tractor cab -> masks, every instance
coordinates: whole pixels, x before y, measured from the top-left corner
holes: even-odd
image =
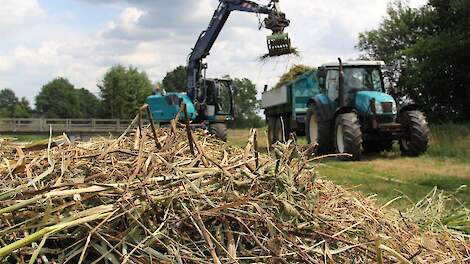
[[[198,115],[201,119],[213,122],[223,122],[233,120],[233,94],[234,90],[231,79],[203,79],[198,83],[197,94],[197,104]]]
[[[383,80],[382,69],[385,65],[383,61],[353,61],[342,63],[332,63],[323,65],[319,70],[319,79],[321,87],[331,101],[334,102],[335,108],[351,108],[356,110],[367,125],[365,128],[377,129],[380,124],[388,124],[396,122],[397,108],[397,104],[393,97],[386,93]],[[399,129],[396,125],[394,129]]]

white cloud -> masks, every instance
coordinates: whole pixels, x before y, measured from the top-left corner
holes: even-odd
[[[33,25],[38,21],[42,19],[46,16],[46,12],[41,8],[37,0],[2,0],[0,6],[0,34],[5,35],[10,32],[12,28],[22,28]]]
[[[96,84],[110,66],[117,64],[132,65],[146,71],[153,81],[161,80],[167,71],[186,63],[187,56],[196,41],[198,35],[207,26],[217,4],[217,0],[188,1],[184,0],[92,0],[82,0],[90,3],[89,8],[97,7],[96,3],[114,2],[121,5],[99,5],[103,9],[109,8],[108,12],[115,12],[114,19],[103,25],[98,24],[93,28],[74,27],[52,19],[36,0],[3,0],[0,9],[0,33],[6,35],[10,46],[0,46],[0,88],[8,86],[14,89],[17,94],[31,99],[38,93],[41,86],[57,76],[67,77],[77,86],[97,92]],[[358,33],[376,27],[386,13],[387,1],[379,0],[356,0],[352,1],[336,0],[322,1],[298,0],[294,1],[282,1],[283,8],[291,22],[291,26],[287,29],[295,46],[303,53],[301,58],[279,58],[263,64],[256,59],[266,52],[266,40],[267,30],[258,31],[258,19],[255,14],[233,13],[207,59],[209,66],[208,75],[216,77],[229,74],[233,77],[247,77],[256,82],[261,90],[264,83],[274,84],[281,73],[287,70],[293,63],[302,63],[316,65],[335,59],[340,56],[346,59],[355,59],[358,53],[354,48]],[[74,14],[70,19],[80,20],[87,19],[87,14],[67,11],[61,15]],[[411,5],[423,4],[427,0],[411,0]]]

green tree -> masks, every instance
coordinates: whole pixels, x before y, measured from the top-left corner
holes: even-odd
[[[140,106],[144,104],[145,100],[152,92],[152,85],[146,73],[144,72],[140,72],[135,68],[132,67],[126,68],[120,65],[118,65],[111,68],[105,75],[99,87],[102,100],[102,108],[104,117],[125,119],[132,118],[137,112]]]
[[[22,97],[18,102],[15,107],[15,111],[14,116],[16,118],[31,118],[33,114],[33,110],[31,109],[29,101],[24,97]]]
[[[99,99],[92,93],[89,90],[83,88],[75,90],[78,100],[78,105],[80,114],[80,118],[94,118],[98,117],[99,114],[101,109],[101,103]]]
[[[470,1],[452,0],[430,0],[426,6],[419,8],[411,8],[399,1],[389,6],[387,16],[377,29],[360,34],[358,47],[367,58],[383,60],[388,64],[393,66],[393,70],[387,73],[389,83],[400,92],[409,96],[422,106],[426,113],[434,120],[470,120],[470,88],[468,84],[470,80],[468,73],[470,69],[470,30]]]
[[[260,102],[257,98],[257,92],[256,85],[250,80],[246,78],[241,78],[243,79],[235,78],[233,82],[234,87],[236,87],[236,92],[234,96],[235,123],[233,124],[237,127],[258,127],[262,126],[262,118],[258,114],[260,107]]]
[[[18,99],[14,92],[10,89],[4,89],[0,91],[0,118],[28,118],[32,116],[33,111],[30,106],[29,103],[25,97]]]
[[[162,82],[162,89],[163,89],[167,92],[186,92],[187,86],[186,76],[187,68],[183,66],[178,66],[178,67],[174,69],[174,70],[167,73]]]
[[[79,100],[74,86],[65,78],[59,77],[43,86],[40,92],[36,98],[36,109],[39,115],[48,118],[80,118],[81,116],[79,105]]]
[[[18,104],[18,99],[15,94],[11,89],[4,89],[0,90],[0,117],[6,118],[9,117],[13,117],[15,112],[16,105]]]

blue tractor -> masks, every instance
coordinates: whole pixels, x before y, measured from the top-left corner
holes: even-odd
[[[380,61],[363,61],[342,63],[340,58],[338,63],[325,64],[318,71],[319,86],[321,93],[309,101],[306,119],[306,126],[307,138],[309,142],[318,142],[321,151],[327,152],[333,150],[339,153],[348,153],[353,156],[345,159],[360,160],[363,151],[378,152],[391,149],[394,141],[399,140],[402,156],[419,156],[427,150],[429,139],[429,130],[425,116],[414,103],[400,105],[392,96],[386,93],[381,68],[386,65]]]
[[[419,156],[427,150],[429,139],[429,131],[426,118],[417,105],[412,103],[403,103],[386,93],[382,71],[385,62],[377,61],[354,61],[342,63],[341,59],[339,62],[325,64],[317,69],[306,73],[284,86],[264,93],[262,103],[268,123],[268,136],[271,143],[284,140],[292,132],[301,135],[305,134],[309,143],[318,143],[317,153],[330,153],[351,154],[343,158],[348,160],[359,160],[364,152],[378,152],[391,149],[394,141],[399,140],[402,156]]]
[[[227,128],[226,123],[234,119],[234,113],[233,98],[235,90],[230,79],[210,79],[205,77],[207,66],[203,61],[209,54],[212,47],[224,26],[232,11],[237,11],[268,15],[264,22],[264,27],[274,32],[267,39],[268,55],[272,57],[292,53],[290,40],[284,30],[291,23],[279,9],[279,0],[273,0],[267,5],[260,5],[252,1],[238,0],[219,0],[219,5],[212,18],[207,29],[201,33],[189,57],[187,65],[187,93],[170,93],[158,92],[147,99],[153,118],[159,123],[167,123],[176,117],[182,103],[186,104],[189,119],[194,124],[202,125],[208,129],[210,133],[223,140],[227,141]]]

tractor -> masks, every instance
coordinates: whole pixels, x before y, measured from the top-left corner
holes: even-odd
[[[325,64],[318,71],[318,77],[321,93],[308,101],[306,129],[307,138],[308,142],[318,142],[320,152],[328,152],[333,150],[337,153],[347,153],[352,155],[346,159],[359,160],[363,151],[376,152],[391,149],[394,141],[398,139],[403,156],[419,156],[427,150],[429,138],[429,131],[425,117],[416,104],[397,105],[397,100],[385,92],[384,78],[381,69],[384,63],[375,61],[364,61],[344,63],[339,58],[339,63]]]
[[[309,143],[318,143],[317,154],[339,153],[342,160],[360,160],[363,152],[379,152],[392,149],[393,143],[398,140],[402,155],[414,157],[423,154],[428,149],[429,135],[429,128],[424,114],[419,110],[419,106],[413,103],[404,104],[386,92],[382,69],[386,64],[381,61],[352,61],[343,63],[339,58],[338,62],[325,64],[315,70],[306,73],[277,90],[267,91],[263,94],[263,100],[268,126],[268,136],[271,143],[284,140],[289,133],[294,132],[298,135],[305,134]],[[286,99],[282,99],[284,94]]]

